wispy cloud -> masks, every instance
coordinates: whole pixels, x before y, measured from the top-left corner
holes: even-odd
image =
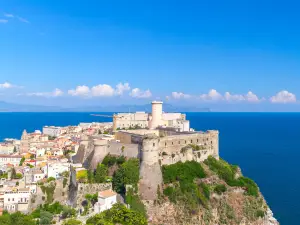
[[[17,19],[21,22],[26,23],[30,23],[28,20],[19,16],[17,16]]]
[[[4,19],[0,19],[0,24],[4,24],[8,23],[8,20]]]
[[[22,88],[22,86],[15,85],[8,82],[3,82],[5,83],[0,83],[0,89],[4,89],[17,88]]]
[[[63,95],[64,93],[63,91],[57,88],[51,92],[40,92],[28,93],[24,95],[28,96],[44,97],[58,97]],[[23,94],[19,94],[22,95],[23,95]]]
[[[4,13],[4,16],[8,18],[14,18],[14,15],[9,13]]]
[[[152,95],[151,91],[149,89],[144,91],[138,88],[134,88],[134,90],[133,88],[130,94],[131,97],[136,98],[150,98]]]

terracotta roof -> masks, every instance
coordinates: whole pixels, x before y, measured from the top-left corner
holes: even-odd
[[[102,191],[98,193],[98,196],[101,197],[106,198],[111,197],[117,195],[117,193],[111,190],[104,190],[106,191]]]

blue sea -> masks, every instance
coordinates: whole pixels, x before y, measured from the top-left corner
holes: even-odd
[[[271,208],[275,216],[281,224],[292,225],[299,224],[300,212],[297,207],[300,201],[300,178],[299,173],[300,159],[300,113],[187,113],[187,119],[191,121],[191,126],[197,130],[218,129],[220,132],[220,153],[221,157],[233,164],[238,164],[241,168],[245,176],[252,178],[257,182],[263,194]],[[91,113],[0,113],[0,140],[6,138],[20,138],[22,132],[25,128],[28,132],[32,132],[37,129],[41,130],[44,125],[54,125],[58,126],[75,125],[81,122],[90,122],[95,121],[104,122],[111,121],[112,118],[90,116]],[[112,114],[110,113],[100,113],[103,114]]]

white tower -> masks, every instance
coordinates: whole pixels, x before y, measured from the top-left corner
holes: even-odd
[[[159,101],[153,101],[152,104],[152,117],[150,125],[150,129],[155,129],[159,126],[162,125],[162,106],[163,102]]]

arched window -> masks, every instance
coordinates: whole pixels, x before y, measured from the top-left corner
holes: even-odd
[[[153,147],[155,147],[155,143],[153,143]]]

